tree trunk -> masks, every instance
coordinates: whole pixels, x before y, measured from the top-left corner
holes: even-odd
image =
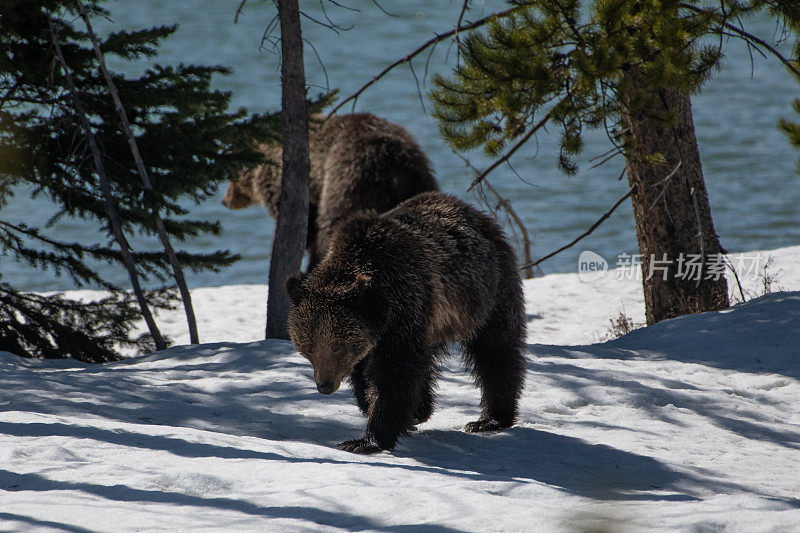
[[[105,209],[128,274],[143,317],[156,347],[158,351],[166,349],[167,345],[153,317],[140,284],[134,260],[129,247],[128,242],[124,235],[122,225],[112,197],[110,182],[107,176],[100,151],[98,147],[86,112],[81,102],[75,85],[58,40],[58,36],[51,18],[49,22],[49,27],[56,54],[59,61],[77,113],[81,121],[85,136],[93,156],[95,167],[100,183]]]
[[[623,126],[627,128],[626,139],[627,172],[630,185],[633,189],[632,198],[641,262],[647,325],[681,315],[728,308],[729,304],[721,246],[713,225],[694,128],[690,96],[684,92],[672,89],[658,89],[649,85],[638,72],[630,71],[623,83]],[[659,163],[654,162],[652,154],[661,154],[664,160]]]
[[[123,105],[116,87],[107,68],[103,52],[101,50],[87,13],[81,0],[74,0],[83,19],[102,73],[105,79],[119,116],[141,179],[144,187],[148,194],[152,192],[153,188],[133,134]],[[199,339],[194,311],[189,291],[177,256],[172,246],[161,216],[157,209],[153,207],[153,216],[155,220],[158,234],[164,248],[183,302],[186,316],[191,344],[199,344]]]
[[[283,157],[281,191],[270,265],[266,338],[288,339],[286,324],[290,303],[284,285],[288,277],[299,273],[306,242],[309,204],[309,154],[306,94],[298,0],[278,0],[278,9],[281,27],[282,79],[282,121]]]

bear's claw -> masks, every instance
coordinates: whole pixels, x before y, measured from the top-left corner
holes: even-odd
[[[472,433],[500,430],[511,426],[511,424],[503,424],[493,419],[482,418],[476,421],[468,423],[465,427],[465,431]]]
[[[352,453],[363,454],[373,454],[381,452],[381,448],[369,440],[364,438],[342,442],[337,446],[341,449]]]

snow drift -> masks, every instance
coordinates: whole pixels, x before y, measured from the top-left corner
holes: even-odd
[[[61,360],[25,360],[0,352],[0,526],[11,529],[84,531],[137,529],[286,530],[575,531],[601,526],[613,531],[662,530],[789,531],[800,525],[797,472],[800,461],[800,292],[776,292],[720,312],[677,318],[601,344],[579,344],[597,334],[621,304],[638,319],[641,309],[634,284],[606,280],[582,286],[575,275],[561,274],[526,282],[529,317],[528,376],[516,427],[484,436],[464,433],[461,428],[478,414],[479,393],[454,356],[447,364],[439,383],[436,413],[393,452],[361,457],[335,449],[335,443],[362,435],[365,422],[346,388],[328,397],[316,393],[311,367],[286,341],[245,342],[263,326],[263,300],[264,287],[199,289],[193,294],[209,344],[180,347],[99,367]],[[775,252],[793,285],[800,247]]]

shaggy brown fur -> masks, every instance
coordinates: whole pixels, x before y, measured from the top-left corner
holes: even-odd
[[[319,261],[327,249],[331,231],[335,224],[358,210],[371,209],[382,212],[421,192],[438,190],[428,159],[414,138],[403,127],[368,113],[330,116],[310,137],[310,155],[309,228],[307,246],[310,256],[309,269]],[[277,216],[281,170],[281,147],[263,144],[260,148],[273,163],[242,171],[237,181],[230,182],[222,203],[228,208],[239,209],[257,203],[267,207],[273,216]]]
[[[344,378],[349,377],[358,405],[369,420],[364,438],[342,443],[341,448],[360,454],[393,449],[399,437],[431,417],[439,359],[448,342],[462,342],[465,359],[482,391],[482,417],[466,426],[469,432],[506,428],[514,423],[525,370],[522,352],[525,336],[525,319],[522,288],[515,253],[493,219],[454,197],[435,192],[420,194],[381,216],[373,212],[357,214],[336,227],[328,255],[309,274],[287,280],[287,290],[293,302],[288,325],[291,338],[299,352],[312,362],[317,389],[325,395],[335,392]]]

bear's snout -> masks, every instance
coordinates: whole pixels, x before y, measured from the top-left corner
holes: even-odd
[[[222,201],[223,206],[229,209],[236,210],[245,208],[249,206],[253,203],[252,199],[245,193],[241,185],[237,183],[230,182]]]
[[[320,393],[327,395],[331,394],[335,392],[336,388],[332,380],[328,380],[322,381],[317,382],[317,388]]]

